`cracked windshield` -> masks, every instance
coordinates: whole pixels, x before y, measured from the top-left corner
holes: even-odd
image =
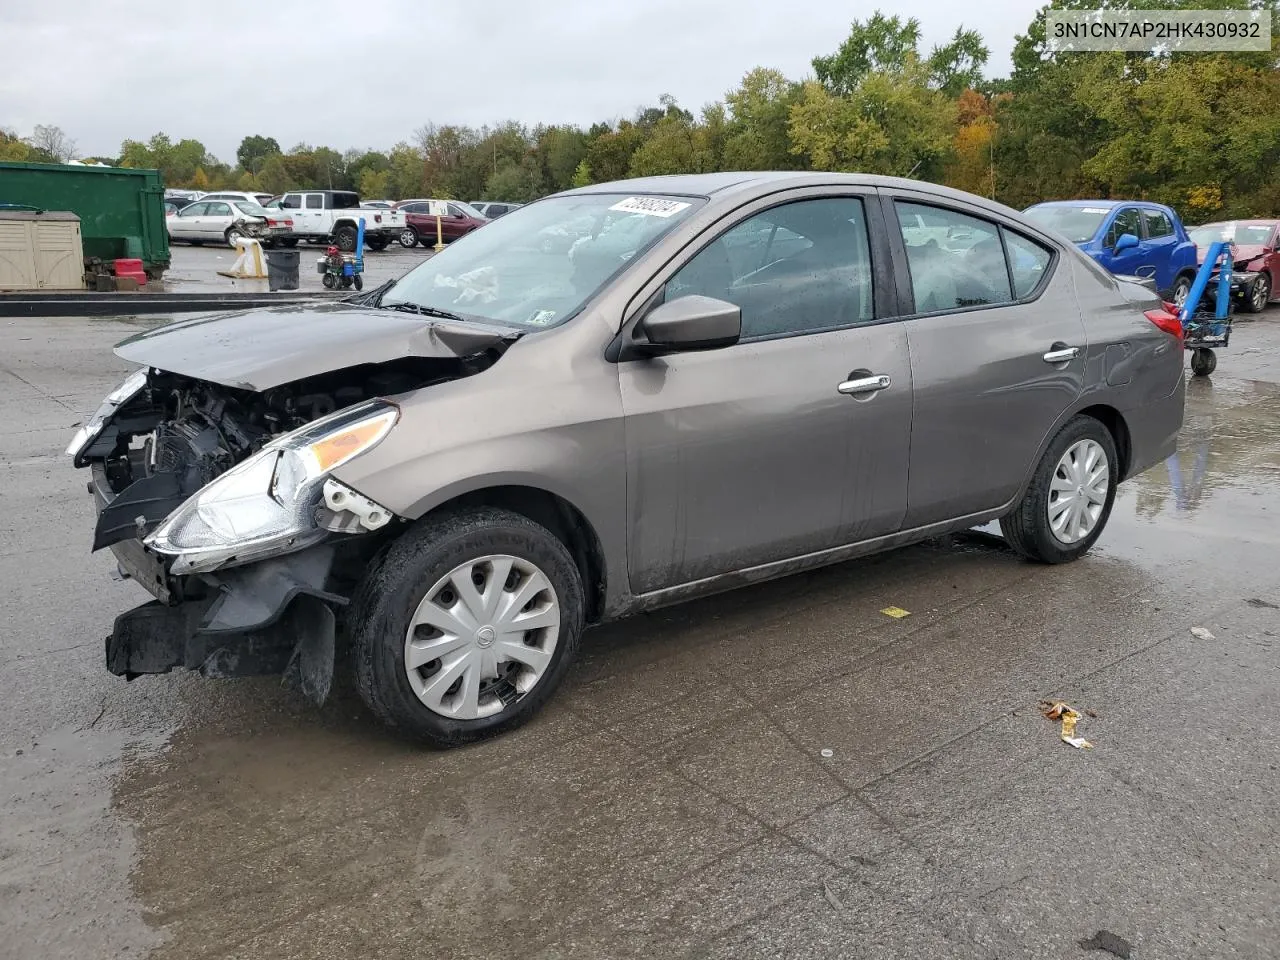
[[[569,318],[637,253],[668,232],[702,203],[697,198],[595,194],[552,198],[518,209],[422,263],[381,295],[379,306],[390,308],[416,308],[530,328],[550,327]]]

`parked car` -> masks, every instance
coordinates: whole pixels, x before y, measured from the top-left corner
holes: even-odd
[[[520,207],[523,204],[508,202],[502,202],[472,201],[469,206],[490,220],[495,219]]]
[[[1189,228],[1189,235],[1196,244],[1199,252],[1198,260],[1202,265],[1210,243],[1226,238],[1234,241],[1232,277],[1232,291],[1242,307],[1251,312],[1261,312],[1274,297],[1280,286],[1280,220],[1259,219],[1209,223]]]
[[[267,204],[268,208],[286,211],[293,221],[293,241],[304,239],[314,242],[331,242],[347,253],[355,250],[358,233],[358,219],[365,219],[365,242],[372,250],[381,251],[399,236],[405,225],[403,215],[385,208],[364,206],[356,192],[323,190],[319,191],[295,191],[270,199]]]
[[[163,201],[164,208],[167,216],[173,215],[185,207],[196,201],[187,198],[166,196]]]
[[[165,199],[171,199],[184,200],[191,202],[204,197],[204,192],[196,190],[188,190],[182,189],[170,188],[164,190],[164,195]]]
[[[1039,563],[1068,563],[1086,554],[1105,528],[1119,484],[1172,455],[1182,420],[1185,388],[1180,323],[1149,288],[1112,276],[1058,233],[992,201],[920,181],[823,173],[726,173],[623,181],[572,191],[523,206],[359,300],[205,316],[138,333],[115,350],[138,367],[69,444],[75,466],[89,468],[98,517],[94,539],[156,600],[118,617],[106,645],[108,670],[125,677],[186,667],[222,676],[285,671],[310,698],[323,701],[339,663],[353,663],[359,694],[390,727],[429,743],[452,746],[517,726],[543,705],[566,674],[585,625],[999,520],[1012,550]],[[542,253],[533,239],[546,228],[583,218],[633,220],[623,231],[642,240],[627,259]],[[909,241],[896,214],[943,221],[973,241],[963,250]],[[349,661],[334,654],[339,622],[353,653]],[[783,234],[783,248],[756,239]]]
[[[1196,249],[1176,213],[1169,207],[1144,201],[1075,200],[1040,203],[1023,211],[1030,221],[1060,232],[1113,274],[1155,278],[1157,290],[1162,296],[1180,306],[1190,291],[1198,267]]]
[[[263,206],[272,199],[271,193],[257,192],[231,191],[219,191],[206,194],[199,199],[222,200],[243,200]]]
[[[398,202],[394,209],[405,216],[405,225],[398,239],[403,246],[412,247],[419,243],[430,247],[436,243],[438,231],[445,243],[451,242],[489,222],[487,218],[468,205],[459,201],[443,201],[427,199],[413,199]],[[446,204],[447,215],[440,218],[439,229],[437,231],[437,217],[431,214],[434,204]]]
[[[165,218],[170,240],[182,240],[195,245],[207,243],[234,245],[237,238],[247,237],[261,240],[267,246],[281,241],[287,243],[291,238],[291,223],[288,218],[247,200],[202,199],[186,206]]]
[[[371,208],[390,209],[394,207],[394,201],[386,200],[362,200],[361,205],[366,208]]]

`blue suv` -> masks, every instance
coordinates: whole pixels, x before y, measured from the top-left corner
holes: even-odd
[[[1154,279],[1161,296],[1181,306],[1189,292],[1197,270],[1197,249],[1175,212],[1168,207],[1145,201],[1074,200],[1037,203],[1023,212],[1028,218],[1063,235],[1113,274]]]

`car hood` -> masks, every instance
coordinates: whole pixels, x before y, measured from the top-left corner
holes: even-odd
[[[117,345],[114,352],[123,359],[173,373],[234,388],[261,391],[304,378],[341,369],[408,357],[443,358],[472,356],[520,335],[509,328],[471,322],[444,321],[404,312],[366,307],[321,304],[290,306],[213,315],[179,321],[128,338]]]
[[[1243,244],[1234,246],[1233,259],[1235,263],[1247,263],[1263,255],[1265,251],[1265,246],[1254,244]],[[1207,253],[1207,248],[1197,246],[1197,263],[1203,263]]]

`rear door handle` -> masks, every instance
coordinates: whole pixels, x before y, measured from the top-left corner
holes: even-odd
[[[1066,362],[1074,359],[1078,356],[1080,351],[1078,347],[1064,347],[1053,349],[1043,355],[1042,359],[1047,363],[1054,364]]]
[[[891,387],[891,378],[885,374],[842,381],[836,389],[842,394],[851,395],[876,392]]]

